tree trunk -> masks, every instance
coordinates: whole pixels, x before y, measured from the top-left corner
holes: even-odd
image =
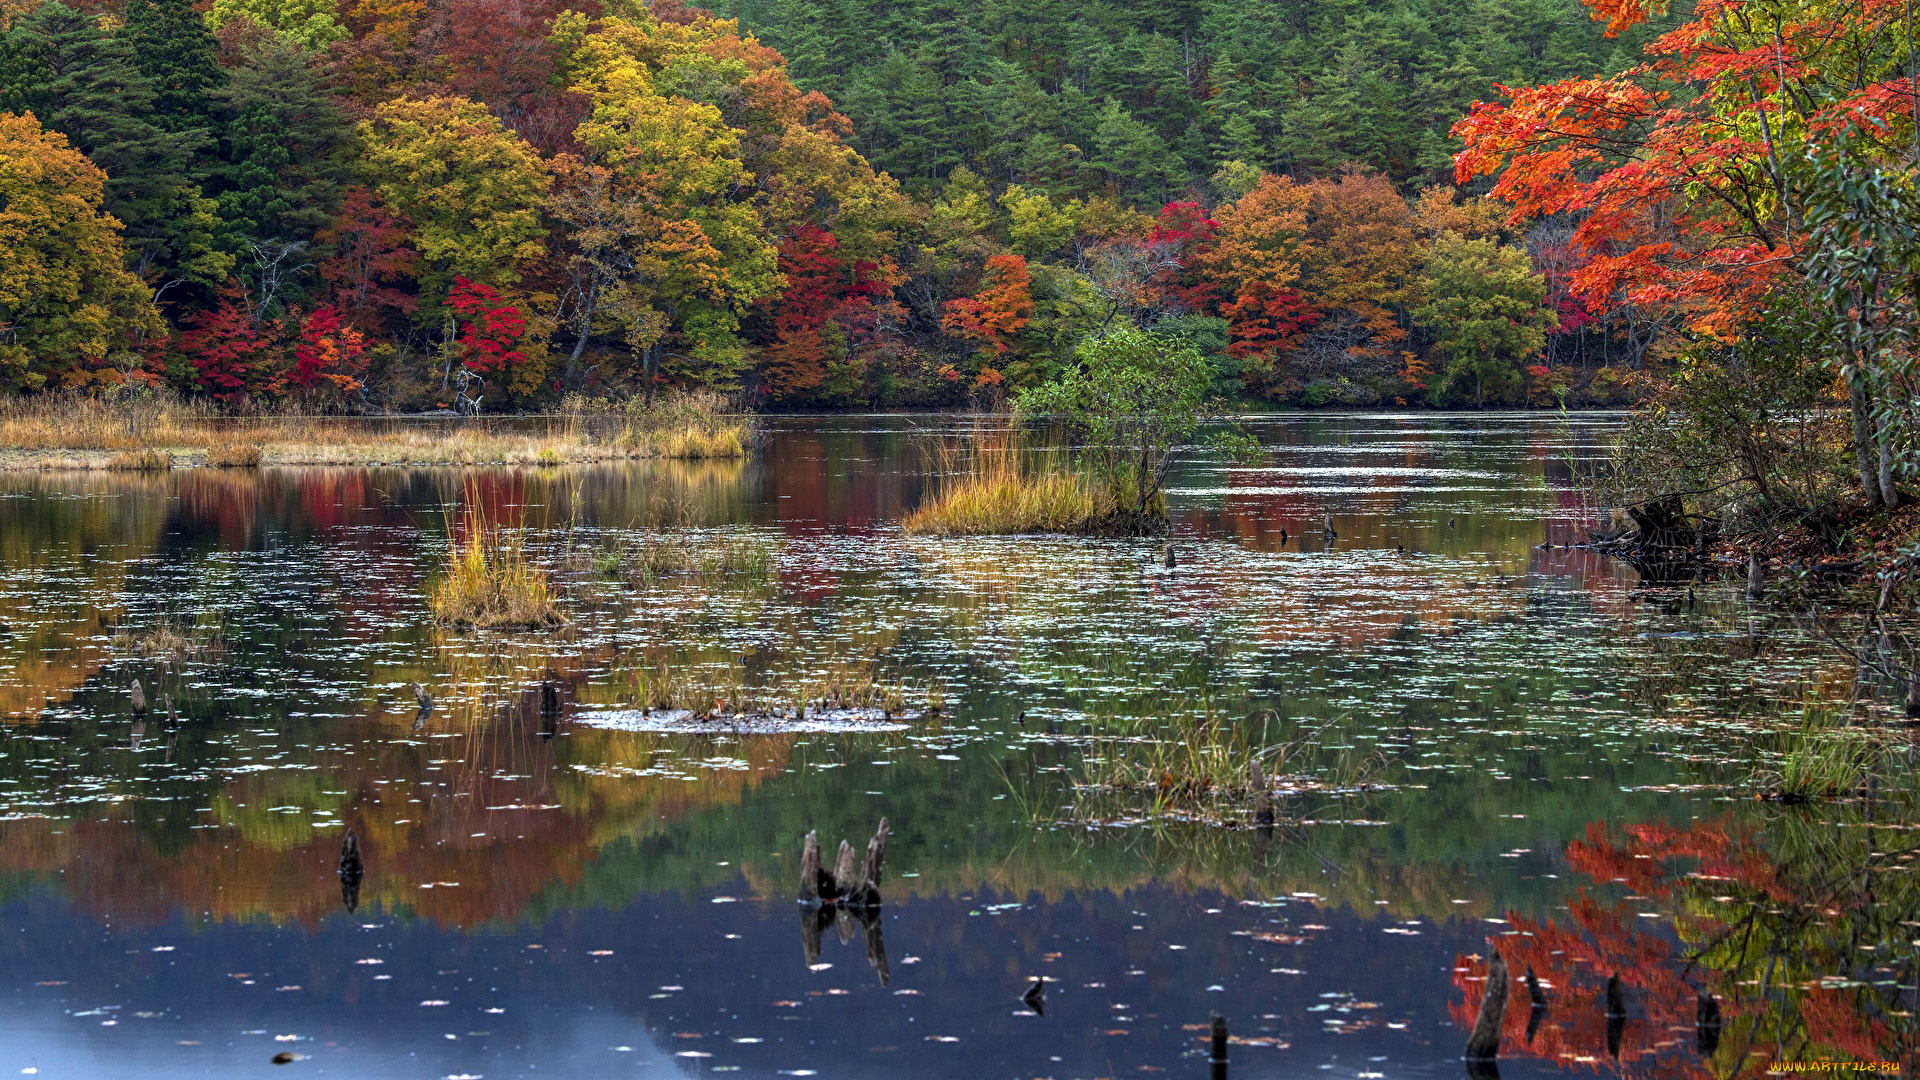
[[[1878,467],[1878,446],[1864,383],[1864,376],[1857,368],[1848,381],[1854,456],[1864,499],[1869,508],[1877,508],[1883,504]]]
[[[575,389],[578,366],[591,333],[591,319],[589,318],[580,333],[570,353],[563,375],[563,385],[570,390]]]
[[[1882,503],[1888,510],[1897,509],[1900,504],[1900,497],[1894,478],[1891,424],[1883,424],[1878,442],[1878,478]]]

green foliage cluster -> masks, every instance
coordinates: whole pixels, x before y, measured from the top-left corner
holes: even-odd
[[[1206,422],[1210,373],[1206,359],[1191,342],[1125,329],[1084,343],[1078,352],[1078,365],[1056,380],[1029,388],[1018,397],[1021,412],[1060,421],[1081,443],[1080,461],[1108,491],[1111,504],[1120,508],[1121,526],[1133,531],[1165,520],[1164,478],[1181,451],[1191,445],[1197,431]]]

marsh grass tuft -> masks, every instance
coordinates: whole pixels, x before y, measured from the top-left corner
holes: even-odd
[[[650,405],[642,401],[612,402],[578,396],[569,397],[561,406],[560,415],[581,435],[620,449],[628,456],[694,459],[746,457],[755,430],[751,418],[737,412],[724,395],[706,389],[665,394]]]
[[[1074,805],[1074,818],[1108,820],[1128,812],[1153,817],[1174,815],[1223,822],[1240,819],[1255,793],[1251,780],[1256,762],[1272,793],[1275,782],[1287,793],[1340,791],[1366,786],[1380,764],[1379,755],[1330,745],[1331,723],[1276,742],[1277,717],[1271,711],[1236,722],[1207,709],[1201,714],[1170,719],[1127,718],[1104,721],[1102,733],[1088,750],[1075,785],[1083,797]]]
[[[474,491],[468,493],[464,540],[451,543],[446,565],[428,600],[435,621],[450,627],[480,629],[542,629],[561,625],[566,621],[555,603],[555,596],[547,574],[531,562],[518,540],[502,532],[484,519]]]
[[[653,588],[674,577],[684,577],[708,585],[726,582],[759,586],[767,582],[778,553],[777,546],[751,534],[735,532],[714,536],[681,531],[668,534],[651,534],[639,540],[600,551],[592,558],[595,569],[606,576],[624,578],[643,587]]]
[[[173,466],[173,456],[165,451],[154,449],[122,451],[107,459],[104,466],[108,470],[122,471],[159,472],[170,470]]]
[[[206,457],[206,464],[211,467],[236,468],[258,468],[262,462],[262,450],[256,442],[226,442],[209,446]]]
[[[85,450],[110,451],[192,445],[191,429],[213,418],[211,407],[192,404],[170,394],[154,392],[124,392],[110,396],[57,393],[0,400],[0,445],[26,450]]]
[[[1798,722],[1757,736],[1750,748],[1748,784],[1759,789],[1763,796],[1789,801],[1849,796],[1863,790],[1885,771],[1884,761],[1887,738],[1850,722],[1845,710],[1833,705],[1805,704]]]
[[[189,621],[167,615],[145,630],[121,630],[115,633],[110,644],[116,652],[147,658],[184,659],[192,656],[215,655],[225,652],[227,645],[224,625],[217,621]]]
[[[1084,475],[1020,447],[1011,431],[978,432],[963,446],[942,441],[933,450],[932,471],[947,478],[935,494],[905,517],[902,528],[909,534],[964,535],[1083,532],[1112,515],[1112,505]]]

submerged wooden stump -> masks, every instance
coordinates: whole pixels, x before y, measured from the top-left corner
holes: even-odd
[[[1485,990],[1476,1021],[1470,1033],[1464,1056],[1470,1062],[1488,1062],[1497,1058],[1509,991],[1508,966],[1498,951],[1494,951],[1488,964]]]
[[[856,870],[856,855],[851,844],[843,839],[838,849],[834,869],[830,874],[822,865],[820,844],[816,831],[810,831],[804,839],[801,860],[801,901],[812,904],[876,909],[880,903],[879,887],[883,876],[884,848],[891,828],[888,819],[882,818],[867,847],[864,859]]]
[[[357,909],[364,869],[356,833],[349,825],[343,836],[338,869],[343,906],[348,913],[352,913]]]
[[[850,890],[854,885],[854,854],[850,843],[843,839],[838,849],[833,876],[836,883],[836,893],[843,901],[848,895]]]
[[[808,967],[818,963],[823,935],[829,926],[835,927],[841,944],[850,944],[857,929],[863,934],[867,959],[883,987],[890,983],[891,974],[886,952],[879,908],[879,885],[889,824],[884,817],[869,844],[864,865],[856,871],[853,847],[843,840],[839,848],[834,873],[823,868],[817,831],[810,831],[804,839],[801,860],[801,927],[803,954]]]
[[[1620,978],[1617,973],[1609,977],[1605,987],[1604,996],[1606,1014],[1605,1034],[1608,1056],[1618,1060],[1622,1046],[1626,1016],[1623,990]]]
[[[1712,1057],[1718,1051],[1721,1028],[1721,1017],[1719,1004],[1711,993],[1703,989],[1698,992],[1697,1001],[1696,1050],[1702,1057]]]
[[[1260,829],[1271,829],[1275,823],[1275,816],[1272,795],[1268,781],[1264,774],[1259,762],[1255,760],[1249,764],[1249,783],[1252,788],[1254,824]]]
[[[1530,1012],[1525,1033],[1525,1041],[1528,1046],[1532,1045],[1539,1029],[1549,1010],[1548,999],[1531,965],[1529,965],[1525,978],[1531,1004]]]

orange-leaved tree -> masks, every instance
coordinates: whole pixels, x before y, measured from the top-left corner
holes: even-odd
[[[1920,156],[1920,74],[1913,49],[1911,6],[1903,0],[1699,0],[1688,19],[1647,46],[1645,62],[1618,75],[1499,90],[1504,100],[1478,104],[1453,130],[1467,145],[1455,160],[1460,183],[1493,175],[1492,194],[1512,204],[1515,221],[1562,214],[1578,219],[1572,240],[1591,257],[1573,273],[1571,288],[1593,309],[1621,301],[1661,311],[1698,339],[1732,343],[1748,331],[1776,288],[1803,278],[1817,243],[1807,217],[1833,188],[1832,173],[1813,164],[1838,147],[1852,170],[1888,170],[1907,176]],[[1868,504],[1896,501],[1885,469],[1872,469],[1873,459],[1887,457],[1892,431],[1874,413],[1875,357],[1843,353],[1828,358],[1847,377],[1854,420],[1854,450]],[[1661,0],[1588,0],[1614,33],[1659,12]],[[1847,321],[1853,300],[1842,290],[1828,293],[1835,322]]]
[[[950,301],[942,320],[942,327],[959,337],[978,343],[998,357],[1018,349],[1018,334],[1026,327],[1033,313],[1030,276],[1025,258],[1018,255],[996,255],[988,258],[982,273],[980,286],[973,296]]]

